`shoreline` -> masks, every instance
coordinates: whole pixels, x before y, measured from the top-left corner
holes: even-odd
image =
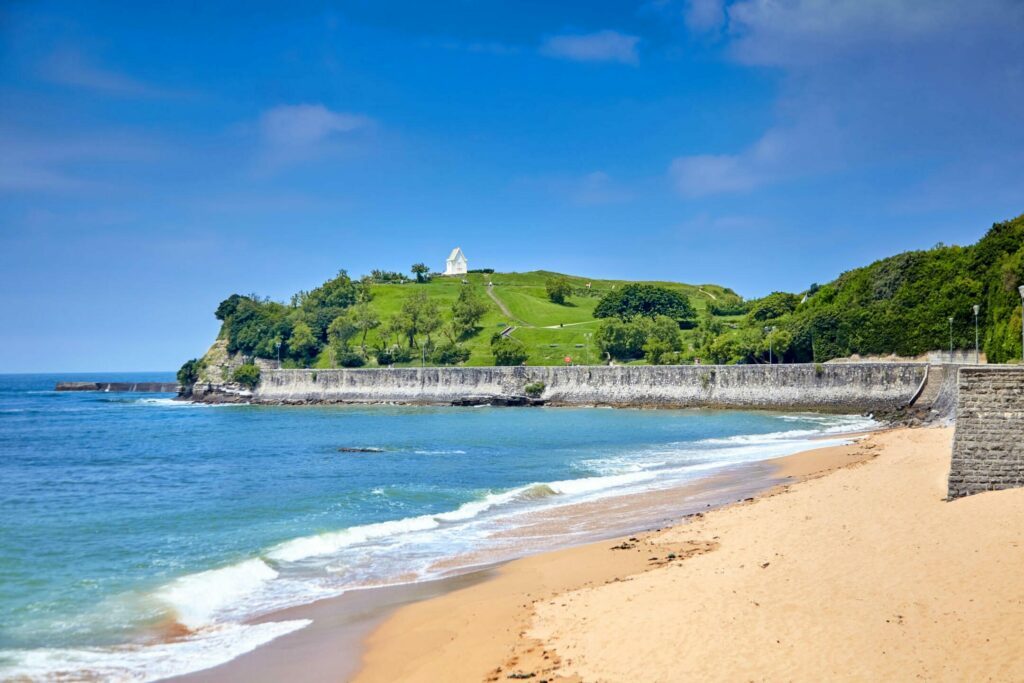
[[[516,532],[529,542],[533,536],[546,538],[548,542],[510,558],[482,558],[478,564],[464,554],[451,559],[453,575],[422,582],[351,590],[341,595],[263,615],[250,623],[304,619],[312,620],[312,625],[278,638],[221,665],[164,680],[197,683],[226,680],[272,681],[300,674],[304,680],[344,680],[363,675],[362,662],[375,633],[406,608],[446,598],[465,589],[487,584],[515,564],[565,553],[602,553],[613,538],[616,545],[630,543],[629,538],[657,533],[684,518],[747,502],[769,494],[801,477],[814,476],[857,459],[846,450],[855,444],[819,447],[797,453],[729,467],[696,480],[662,489],[620,494],[595,501],[574,503],[534,513],[538,517],[531,525]],[[819,436],[823,439],[857,439],[877,431]],[[625,558],[632,571],[646,567],[646,561],[634,565],[631,553]],[[556,536],[557,531],[568,531],[568,535]]]

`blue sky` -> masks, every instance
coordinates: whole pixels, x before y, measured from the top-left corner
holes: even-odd
[[[599,277],[720,283],[750,298],[778,289],[795,290],[900,250],[976,241],[991,223],[1024,213],[1024,4],[1016,0],[782,0],[603,2],[377,2],[202,3],[13,2],[0,8],[0,300],[7,315],[1,334],[0,371],[170,370],[204,351],[218,329],[212,311],[227,294],[255,292],[280,299],[315,286],[343,267],[356,276],[375,268],[402,270],[421,259],[440,269],[451,246],[462,245],[473,266],[510,270],[547,269]]]

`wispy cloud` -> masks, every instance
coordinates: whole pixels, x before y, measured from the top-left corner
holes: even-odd
[[[171,90],[158,87],[119,72],[92,63],[87,56],[73,49],[61,49],[50,54],[40,65],[39,73],[47,81],[61,85],[119,96],[159,98],[175,96],[179,94]]]
[[[737,0],[726,5],[714,0],[688,0],[682,16],[693,33],[722,39],[726,56],[739,64],[776,69],[782,77],[775,120],[754,144],[735,150],[698,151],[673,160],[668,171],[679,192],[686,197],[745,192],[796,177],[847,169],[890,168],[903,163],[919,168],[957,168],[961,174],[971,175],[967,169],[1010,148],[1024,154],[1024,131],[1018,121],[1024,106],[1024,56],[1015,46],[1024,27],[1024,5],[1016,0],[976,0],[969,2],[929,2],[925,0]]]
[[[84,192],[112,186],[106,173],[123,164],[149,160],[160,154],[160,146],[134,135],[98,133],[87,136],[68,137],[58,136],[41,136],[21,130],[0,129],[0,147],[5,151],[0,157],[0,192],[26,192],[59,193]]]
[[[540,53],[546,56],[583,62],[608,62],[637,65],[639,61],[637,49],[639,37],[610,30],[603,30],[597,32],[584,34],[572,33],[548,36],[543,40],[539,49]]]
[[[320,104],[301,104],[297,105],[280,105],[263,112],[257,125],[261,144],[261,169],[267,171],[311,159],[317,156],[346,135],[374,126],[373,120],[363,115],[344,112],[335,112]]]

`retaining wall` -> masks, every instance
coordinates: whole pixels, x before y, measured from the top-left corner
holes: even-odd
[[[916,393],[925,375],[925,364],[878,363],[874,364],[824,365],[801,364],[762,366],[607,366],[362,369],[317,370],[263,370],[259,387],[250,397],[209,385],[195,387],[195,397],[200,400],[218,400],[218,396],[262,403],[324,403],[361,402],[446,403],[473,398],[504,398],[524,395],[526,384],[540,381],[546,386],[540,398],[554,405],[590,405],[690,407],[719,407],[823,410],[841,412],[864,412],[896,409],[905,406]]]
[[[948,494],[951,499],[985,491],[1024,486],[1024,368],[960,368],[958,375],[958,396],[957,415],[952,458],[948,484]]]

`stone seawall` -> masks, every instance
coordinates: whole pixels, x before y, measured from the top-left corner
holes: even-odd
[[[526,384],[538,382],[545,384],[540,399],[554,405],[584,405],[798,409],[850,412],[891,410],[905,406],[915,395],[925,375],[925,364],[882,364],[737,366],[613,366],[362,369],[334,370],[264,370],[257,390],[251,395],[221,387],[196,385],[195,396],[198,400],[250,400],[257,403],[355,403],[388,402],[445,404],[473,399],[501,399],[524,396]]]
[[[948,486],[948,497],[955,498],[985,491],[1024,486],[1024,368],[976,368],[960,368],[958,375],[958,406],[952,458]]]

